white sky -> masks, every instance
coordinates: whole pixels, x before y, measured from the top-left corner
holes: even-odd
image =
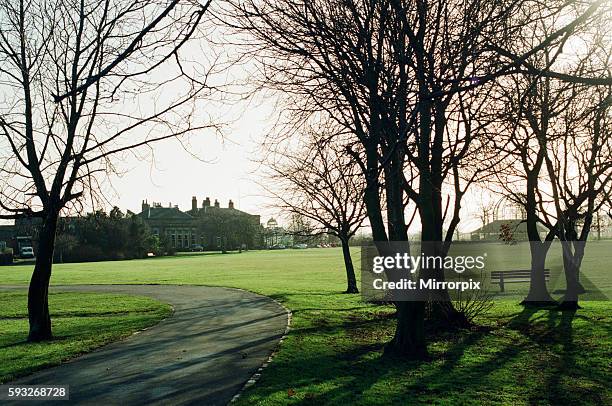
[[[192,196],[196,196],[199,208],[206,197],[211,198],[211,205],[217,198],[222,207],[227,207],[229,200],[233,201],[236,208],[254,214],[260,214],[262,222],[266,222],[270,216],[279,217],[277,211],[270,207],[272,202],[266,198],[263,189],[257,184],[262,179],[258,175],[257,150],[264,134],[271,129],[274,112],[274,100],[258,96],[239,102],[241,92],[247,91],[248,78],[255,66],[251,63],[230,65],[227,69],[221,69],[209,79],[210,84],[231,84],[226,90],[232,94],[224,95],[215,92],[210,103],[202,103],[199,114],[212,118],[213,123],[223,125],[223,138],[212,130],[191,134],[183,144],[176,140],[163,141],[153,145],[154,159],[150,156],[145,161],[138,158],[130,159],[118,166],[124,174],[111,177],[106,199],[123,210],[140,212],[142,199],[147,199],[149,203],[158,202],[165,206],[177,204],[182,211],[191,209]],[[233,46],[227,46],[223,30],[206,26],[204,38],[213,38],[216,43],[191,41],[180,53],[208,68],[215,57],[220,66],[235,59],[239,51]],[[151,155],[144,149],[145,155]]]
[[[139,212],[142,200],[147,198],[149,202],[158,202],[165,206],[171,203],[183,210],[190,210],[192,195],[197,197],[199,207],[207,196],[213,201],[218,199],[222,207],[227,207],[230,198],[235,203],[235,207],[253,214],[262,214],[262,221],[267,221],[268,217],[276,214],[274,210],[269,208],[269,202],[258,183],[260,178],[257,174],[257,149],[259,141],[269,126],[271,106],[269,102],[257,105],[242,103],[233,107],[234,110],[243,110],[240,116],[227,125],[223,138],[210,131],[192,135],[186,148],[176,140],[164,141],[154,145],[154,159],[143,160],[131,159],[119,166],[125,173],[111,178],[113,188],[108,190],[107,199],[121,208]]]

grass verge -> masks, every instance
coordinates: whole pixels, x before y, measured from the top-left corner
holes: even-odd
[[[128,336],[134,332],[157,323],[171,313],[171,306],[149,298],[111,294],[85,293],[51,293],[49,297],[54,335],[53,341],[41,343],[26,343],[28,327],[27,312],[27,293],[5,291],[0,293],[0,384],[9,381],[45,367],[56,365],[101,346]]]

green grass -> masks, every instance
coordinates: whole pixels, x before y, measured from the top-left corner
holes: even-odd
[[[24,292],[0,292],[0,383],[6,382],[45,367],[55,365],[108,343],[128,336],[134,332],[157,323],[171,313],[171,307],[149,298],[111,294],[85,293],[51,293],[49,298],[54,334],[53,341],[42,343],[26,343],[28,327],[27,312],[27,296]]]
[[[334,404],[359,405],[442,404],[446,405],[469,404],[574,404],[597,405],[610,403],[610,329],[609,304],[589,302],[575,317],[568,313],[541,311],[531,313],[512,303],[498,303],[487,316],[480,319],[481,328],[453,334],[440,335],[431,340],[429,347],[431,358],[430,362],[409,362],[383,357],[383,346],[392,336],[394,322],[388,309],[334,309],[336,304],[327,302],[316,310],[308,310],[300,314],[300,323],[283,345],[283,349],[259,381],[239,404],[244,405],[257,404],[266,405],[289,404],[307,405]]]
[[[209,253],[124,261],[69,264],[54,264],[51,284],[135,284],[148,283],[171,284],[201,284],[244,288],[264,294],[274,294],[292,292],[333,291],[345,288],[342,271],[342,258],[339,250],[329,249],[310,250],[260,251],[226,254]],[[0,284],[28,284],[33,267],[29,265],[0,267]]]
[[[612,296],[612,279],[608,271],[609,266],[612,262],[612,241],[608,240],[590,241],[586,244],[585,256],[581,268],[581,281],[587,290],[586,294],[582,296],[582,300],[609,300]],[[478,255],[487,254],[486,267],[488,271],[499,271],[530,268],[530,250],[529,243],[523,242],[513,245],[507,245],[499,243],[470,243],[455,244],[452,249],[458,254],[465,255]],[[563,267],[563,257],[561,245],[557,240],[551,246],[548,252],[546,262],[546,268],[550,269],[551,277],[548,286],[554,297],[560,298],[565,287],[565,277]],[[525,296],[528,290],[528,283],[513,283],[506,285],[506,292],[498,296],[514,299]]]
[[[54,267],[53,284],[118,283],[201,284],[244,288],[278,299],[293,311],[292,330],[272,363],[266,369],[260,381],[244,394],[239,403],[243,405],[310,404],[366,404],[371,405],[406,404],[604,404],[612,402],[609,384],[612,337],[609,302],[586,302],[576,314],[542,310],[536,312],[526,311],[512,299],[498,301],[488,314],[477,320],[482,328],[430,338],[431,362],[406,362],[382,357],[383,345],[392,337],[394,321],[391,307],[365,305],[359,295],[344,295],[345,283],[341,252],[335,249],[314,249],[258,252],[225,255],[217,254],[183,255],[179,257],[116,262],[58,265]],[[31,270],[31,266],[0,267],[0,283],[26,284]],[[607,261],[598,261],[601,265],[592,269],[599,276],[607,271]]]

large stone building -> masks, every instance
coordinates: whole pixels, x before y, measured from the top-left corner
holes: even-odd
[[[182,211],[175,205],[162,206],[159,202],[150,204],[146,200],[142,202],[142,209],[139,215],[151,230],[155,234],[168,241],[171,247],[178,250],[187,250],[200,245],[205,249],[212,249],[219,248],[221,238],[219,229],[211,226],[215,219],[224,218],[242,219],[247,226],[252,227],[249,248],[258,248],[261,244],[261,231],[260,216],[250,214],[235,208],[231,199],[227,207],[222,207],[216,199],[212,205],[208,196],[199,207],[197,199],[194,195],[191,204],[191,209],[187,211]]]

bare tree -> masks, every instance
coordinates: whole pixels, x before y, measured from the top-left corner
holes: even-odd
[[[311,220],[319,226],[310,232],[334,235],[340,239],[347,278],[347,289],[345,293],[359,293],[349,245],[349,241],[362,225],[366,217],[366,211],[363,202],[364,182],[358,167],[342,146],[335,142],[323,143],[320,139],[313,137],[302,144],[299,148],[270,156],[266,164],[270,172],[268,190],[278,203],[276,207]]]
[[[495,212],[495,202],[486,202],[481,196],[481,201],[478,207],[478,212],[476,216],[482,225],[482,227],[486,226],[489,223],[494,220]]]
[[[29,341],[50,340],[52,333],[47,299],[58,218],[63,210],[81,208],[85,198],[97,199],[100,179],[116,170],[113,161],[132,154],[134,149],[210,127],[209,123],[194,115],[195,101],[208,95],[211,90],[206,84],[207,70],[198,71],[198,66],[185,60],[180,51],[197,32],[197,28],[209,5],[190,0],[154,1],[119,0],[79,1],[20,1],[0,1],[0,90],[3,100],[0,115],[2,154],[0,158],[1,187],[0,218],[39,217],[41,221],[38,254],[29,289],[28,303],[30,327]]]
[[[588,238],[593,225],[594,218],[601,208],[606,205],[612,194],[612,118],[610,114],[612,101],[612,87],[592,89],[583,87],[575,90],[571,97],[573,103],[562,113],[561,122],[564,130],[561,136],[553,140],[545,157],[551,199],[554,204],[554,211],[557,222],[556,233],[561,242],[566,284],[566,291],[560,306],[565,309],[577,309],[579,294],[584,293],[584,289],[579,280],[579,274]],[[602,60],[606,61],[608,73],[612,73],[609,63],[610,55],[609,51]]]
[[[539,2],[441,1],[299,1],[279,0],[266,3],[251,0],[234,2],[229,22],[253,38],[251,53],[262,62],[264,76],[262,85],[283,91],[286,96],[289,121],[282,134],[291,135],[305,123],[323,117],[334,122],[342,132],[353,134],[358,153],[352,153],[366,182],[364,200],[375,240],[382,255],[388,241],[404,241],[408,250],[405,210],[408,199],[418,206],[423,241],[444,243],[430,246],[442,251],[448,249],[459,219],[460,201],[473,178],[462,175],[467,157],[474,157],[479,132],[466,128],[473,120],[465,121],[457,106],[473,97],[468,92],[482,88],[496,79],[522,69],[523,61],[543,50],[554,47],[597,12],[603,1],[588,7],[575,19],[515,58],[508,58],[492,47],[510,35],[505,23],[519,9],[528,16],[530,7],[542,7]],[[424,333],[424,302],[397,302],[397,329],[388,350],[409,357],[422,357],[426,352]],[[446,291],[438,299],[450,321],[461,323],[461,318],[452,308]],[[442,195],[443,186],[450,184],[453,189],[453,206]],[[450,219],[448,230],[444,234],[445,212]],[[448,129],[456,121],[461,128],[458,132]],[[549,10],[556,12],[566,11],[563,6]],[[448,119],[454,113],[459,118]]]
[[[555,236],[563,240],[562,232],[565,213],[581,207],[589,195],[593,195],[593,189],[582,194],[576,190],[589,189],[586,185],[588,177],[572,175],[580,167],[585,168],[589,166],[584,156],[599,160],[607,158],[605,150],[591,140],[585,142],[584,136],[576,145],[578,128],[585,129],[580,120],[592,110],[584,100],[585,94],[600,93],[599,89],[589,82],[579,83],[543,73],[558,65],[564,72],[564,77],[580,77],[585,71],[603,77],[610,76],[603,70],[593,68],[593,62],[602,60],[593,50],[601,48],[602,40],[606,35],[603,21],[593,18],[592,25],[575,31],[579,39],[587,44],[586,51],[569,59],[562,57],[562,51],[568,39],[563,40],[557,48],[547,49],[523,62],[533,68],[527,74],[513,75],[505,78],[498,89],[502,96],[492,104],[501,112],[502,121],[497,123],[500,135],[496,138],[495,143],[501,157],[505,154],[508,159],[500,159],[495,172],[501,186],[514,202],[524,208],[526,215],[525,219],[531,254],[531,268],[530,289],[523,303],[533,306],[541,305],[548,306],[555,302],[546,288],[544,271],[546,258]],[[539,20],[538,24],[523,26],[514,46],[520,50],[529,49],[543,36],[550,36],[560,16],[540,10],[546,16]],[[577,154],[570,146],[577,148],[590,148],[590,155],[583,151]],[[539,225],[545,226],[547,230],[545,237],[540,235]],[[586,184],[571,185],[582,177]],[[609,51],[603,54],[603,61],[609,60]],[[607,171],[599,165],[598,169]]]
[[[551,137],[553,122],[566,106],[560,103],[562,90],[550,88],[556,84],[549,78],[538,78],[534,79],[521,76],[517,76],[507,80],[513,86],[499,87],[503,94],[499,108],[503,116],[500,131],[501,135],[497,140],[497,146],[502,154],[506,154],[507,160],[500,160],[495,173],[500,185],[513,202],[524,207],[527,236],[530,244],[531,264],[530,290],[523,302],[532,305],[549,305],[554,302],[546,287],[544,270],[546,257],[555,236],[554,225],[543,239],[540,235],[539,226],[544,218],[547,224],[554,223],[554,219],[548,218],[547,202],[540,192],[544,166],[544,159],[549,148],[548,143]]]

